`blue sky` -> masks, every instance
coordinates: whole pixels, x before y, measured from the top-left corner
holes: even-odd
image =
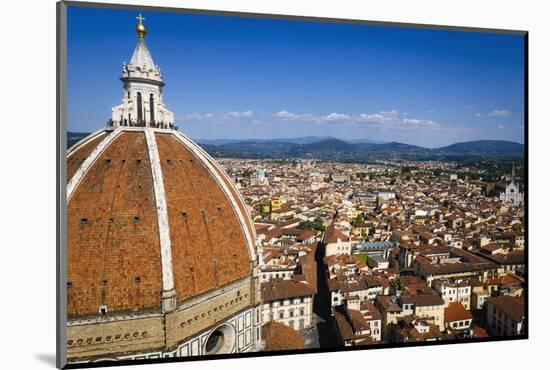
[[[343,139],[365,139],[402,142],[430,147],[437,147],[460,141],[487,139],[509,140],[523,143],[524,42],[522,36],[376,26],[148,12],[142,12],[148,32],[146,41],[154,60],[161,68],[165,82],[164,99],[168,109],[174,111],[179,129],[195,139],[246,138],[276,138],[310,136],[332,136]],[[120,103],[122,96],[121,70],[123,62],[130,59],[137,40],[135,30],[137,11],[68,7],[68,127],[70,131],[89,132],[101,128],[110,116],[111,107]]]

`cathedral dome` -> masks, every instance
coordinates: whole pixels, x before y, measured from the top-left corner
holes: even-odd
[[[111,313],[161,309],[163,294],[173,293],[176,306],[185,301],[252,275],[254,260],[254,232],[247,208],[235,187],[217,163],[197,145],[179,131],[168,129],[120,127],[94,133],[73,148],[67,157],[68,201],[68,317],[96,315],[103,309]]]
[[[166,108],[162,98],[163,83],[159,68],[155,66],[144,40],[146,30],[139,15],[138,42],[130,63],[123,68],[123,102],[113,108],[108,126],[90,135],[69,150],[67,156],[67,356],[70,362],[141,358],[152,358],[257,351],[261,346],[260,294],[254,230],[248,209],[233,183],[215,160],[174,126],[174,114]]]

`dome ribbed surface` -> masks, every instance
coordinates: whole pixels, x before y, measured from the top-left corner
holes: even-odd
[[[120,129],[97,133],[76,146],[68,155],[67,257],[68,275],[68,315],[73,318],[98,314],[99,307],[105,304],[110,312],[130,312],[161,309],[161,295],[166,289],[167,279],[162,276],[170,273],[178,304],[182,302],[252,275],[253,247],[254,234],[248,211],[234,186],[216,162],[182,134],[171,130],[156,130],[147,139],[146,129]],[[156,197],[164,197],[167,226],[159,224],[162,210]],[[163,232],[170,237],[164,242],[171,254],[170,258],[161,255]],[[153,166],[160,166],[162,184],[155,178]],[[155,164],[150,157],[152,146],[158,154],[159,162]]]

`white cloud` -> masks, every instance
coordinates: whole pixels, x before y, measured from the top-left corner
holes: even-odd
[[[348,121],[352,119],[352,117],[346,114],[336,113],[331,113],[327,115],[320,117],[320,120],[323,121]]]
[[[402,122],[405,126],[420,127],[437,128],[441,127],[441,125],[431,120],[417,119],[409,119],[405,118]]]
[[[357,116],[355,120],[358,122],[372,123],[383,124],[391,122],[397,120],[400,114],[397,110],[393,110],[389,111],[382,111],[378,113],[370,114],[362,113]]]
[[[357,118],[356,120],[359,122],[383,123],[388,121],[392,119],[391,118],[378,113],[372,114],[361,113]]]
[[[498,128],[502,130],[506,129],[506,126],[502,125],[498,125]]]
[[[193,113],[191,114],[185,114],[176,116],[176,120],[180,121],[199,120],[204,120],[208,114],[203,114]]]
[[[237,111],[232,111],[228,113],[229,116],[238,118],[241,117],[250,117],[254,114],[253,113],[250,109],[246,111],[241,112]]]
[[[490,116],[488,117],[504,117],[509,116],[513,113],[511,111],[505,110],[494,110],[486,115]]]
[[[290,121],[312,122],[313,123],[321,123],[323,117],[319,117],[314,115],[310,113],[298,114],[289,112],[285,110],[281,111],[274,114],[273,117],[279,120]]]
[[[474,115],[477,117],[482,117],[486,116],[491,117],[504,117],[509,116],[513,113],[511,111],[507,110],[494,110],[486,114],[479,113],[479,112]]]
[[[245,118],[249,118],[253,116],[253,112],[251,110],[241,111],[234,111],[219,113],[195,113],[179,115],[176,117],[176,121],[206,121],[214,123],[219,123],[233,119]]]
[[[299,120],[302,115],[291,113],[285,110],[286,111],[281,111],[274,114],[274,117],[278,119],[287,120]]]
[[[377,113],[362,113],[355,115],[334,112],[326,115],[316,115],[309,113],[302,114],[292,113],[285,110],[273,114],[276,119],[287,121],[291,121],[312,122],[318,124],[334,124],[338,123],[342,124],[358,126],[364,126],[372,128],[389,129],[409,129],[416,128],[437,129],[442,128],[440,124],[431,120],[415,118],[405,118],[405,113],[394,110],[381,111]]]

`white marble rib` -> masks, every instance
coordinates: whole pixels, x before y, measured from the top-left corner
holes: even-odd
[[[163,291],[167,292],[174,289],[174,279],[172,265],[171,243],[167,207],[162,171],[155,135],[153,130],[148,129],[144,129],[147,143],[151,168],[153,179],[153,186],[155,195],[158,223],[160,243],[162,269],[163,287]]]
[[[85,144],[92,140],[98,135],[104,132],[110,131],[106,128],[102,128],[98,130],[89,135],[84,138],[67,150],[67,158],[68,158],[73,154],[80,148]]]
[[[109,144],[115,140],[122,131],[122,128],[116,128],[114,132],[109,135],[104,139],[100,143],[85,160],[69,182],[67,186],[67,203],[68,203],[75,189],[89,169],[93,165],[97,159]]]

